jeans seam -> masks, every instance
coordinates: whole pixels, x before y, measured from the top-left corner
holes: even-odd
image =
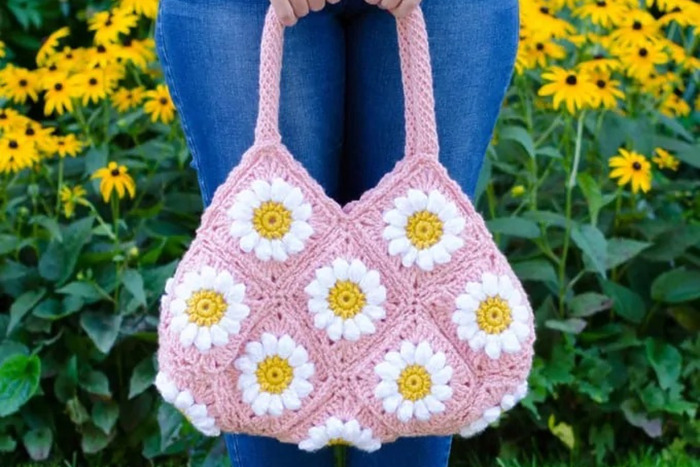
[[[232,435],[233,440],[234,444],[234,448],[235,462],[236,462],[238,466],[243,467],[243,464],[240,457],[240,451],[238,443],[238,436],[234,435]]]
[[[156,37],[162,51],[162,57],[161,61],[163,70],[167,79],[171,84],[170,89],[173,100],[177,108],[181,108],[182,102],[170,68],[170,62],[164,36],[162,30],[163,12],[165,0],[159,2],[158,18],[159,24],[156,30]],[[191,156],[196,167],[195,173],[200,184],[205,204],[209,205],[209,191],[207,183],[201,173],[199,161],[199,151],[195,142],[191,135],[191,131],[183,112],[178,112],[181,124],[186,141],[189,145]]]

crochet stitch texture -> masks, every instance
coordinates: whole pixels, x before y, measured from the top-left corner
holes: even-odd
[[[222,431],[272,436],[310,451],[342,442],[371,452],[400,436],[461,434],[468,437],[482,430],[525,396],[535,340],[532,311],[521,285],[471,203],[439,161],[427,33],[421,10],[397,22],[405,101],[406,139],[405,156],[375,187],[344,207],[330,199],[281,143],[278,118],[284,28],[270,9],[266,19],[261,48],[259,113],[254,144],[215,192],[193,240],[161,297],[157,386],[165,400],[176,405],[201,432],[214,437]]]

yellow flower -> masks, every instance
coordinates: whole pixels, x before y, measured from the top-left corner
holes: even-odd
[[[592,23],[608,28],[620,24],[628,10],[627,6],[615,0],[587,0],[584,5],[580,6],[574,10],[574,15],[584,18],[589,18]]]
[[[54,111],[61,116],[65,111],[73,112],[73,104],[71,99],[76,96],[76,92],[68,78],[68,74],[59,72],[43,79],[42,84],[45,91],[44,98],[45,104],[43,113],[47,116],[51,115]]]
[[[89,31],[95,31],[94,43],[99,45],[117,42],[120,34],[128,35],[131,29],[137,25],[138,18],[126,9],[116,8],[109,11],[105,11],[97,13],[89,19]]]
[[[628,48],[620,54],[620,59],[626,67],[626,72],[628,76],[634,77],[640,80],[644,80],[656,70],[655,65],[665,64],[669,59],[660,44],[647,41],[648,42],[641,42],[634,46]]]
[[[679,91],[674,90],[674,92],[669,93],[661,103],[659,110],[665,115],[672,118],[677,117],[688,116],[691,110],[690,105],[683,99],[682,95],[679,95]]]
[[[650,13],[637,9],[629,12],[625,17],[620,27],[612,32],[609,37],[612,42],[624,47],[633,46],[641,42],[645,43],[658,39],[659,26],[656,20]]]
[[[535,0],[537,1],[521,2],[521,23],[536,25],[536,29],[532,30],[533,39],[537,38],[545,40],[551,38],[562,38],[567,36],[576,32],[575,27],[566,21],[555,16],[558,9],[555,5],[550,5],[541,0]]]
[[[87,105],[91,102],[97,103],[106,97],[109,89],[108,83],[105,77],[105,70],[99,69],[90,69],[72,77],[71,84],[76,90],[77,95],[82,98],[82,105]]]
[[[609,159],[609,166],[614,169],[609,176],[612,179],[618,178],[617,182],[619,186],[623,186],[631,182],[633,194],[640,190],[646,193],[651,189],[651,165],[647,159],[642,155],[633,151],[628,151],[621,148],[618,156],[614,156]]]
[[[594,90],[594,85],[587,79],[586,75],[577,73],[575,70],[566,70],[560,67],[553,67],[547,72],[542,74],[542,78],[551,82],[541,87],[538,93],[541,96],[553,96],[553,109],[559,109],[561,102],[565,103],[567,111],[572,114],[579,110],[584,109],[592,103]]]
[[[516,185],[511,188],[511,196],[515,197],[519,197],[523,195],[526,191],[524,186],[522,185]]]
[[[606,58],[602,53],[594,56],[589,60],[580,63],[576,66],[580,71],[589,73],[592,72],[610,72],[617,71],[621,66],[620,60],[613,58]]]
[[[673,171],[677,171],[680,162],[675,157],[665,150],[661,148],[655,148],[655,155],[651,160],[661,169],[667,168]]]
[[[76,49],[67,46],[61,51],[56,53],[49,58],[49,64],[54,65],[60,70],[71,73],[78,71],[84,66],[85,56],[86,51],[82,48]]]
[[[609,109],[613,109],[617,107],[617,99],[624,99],[625,95],[619,88],[621,82],[611,79],[610,74],[605,72],[592,72],[587,76],[594,85],[591,104],[595,107],[599,107]]]
[[[24,104],[28,97],[34,101],[38,101],[38,77],[35,72],[22,68],[17,68],[9,64],[4,70],[0,71],[0,94],[6,97],[16,103],[20,104]]]
[[[33,144],[22,133],[5,133],[0,140],[0,173],[14,173],[29,167],[40,159]]]
[[[15,109],[5,108],[0,110],[0,130],[6,131],[17,127],[23,124],[26,118],[20,114]]]
[[[525,49],[524,53],[526,61],[532,65],[528,68],[534,68],[535,66],[539,66],[543,68],[547,66],[550,59],[559,60],[564,58],[566,54],[564,47],[551,40],[541,40],[539,41],[526,41],[524,45]]]
[[[131,38],[126,38],[123,43],[116,53],[119,60],[123,61],[124,63],[129,62],[133,63],[137,68],[146,68],[149,62],[155,61],[156,57],[155,50],[155,44],[153,39],[136,40]]]
[[[52,154],[56,151],[54,138],[52,135],[54,128],[45,128],[39,123],[28,119],[21,131],[27,140],[35,145],[35,148],[42,153]]]
[[[126,10],[131,11],[138,15],[144,16],[150,19],[155,19],[157,11],[158,5],[158,0],[121,0],[121,7]]]
[[[86,191],[81,185],[77,185],[72,188],[64,185],[61,189],[60,194],[60,198],[64,212],[65,218],[71,218],[75,211],[76,204],[81,204],[85,205],[88,201],[85,199]]]
[[[143,100],[145,96],[145,89],[139,86],[131,89],[123,88],[118,89],[111,97],[113,103],[116,109],[120,112],[125,112],[139,105]]]
[[[59,136],[55,137],[55,145],[57,154],[62,158],[68,156],[74,157],[83,150],[83,143],[73,134],[69,134],[65,136]]]
[[[42,66],[48,64],[49,60],[56,52],[60,40],[66,37],[71,33],[68,27],[63,27],[54,32],[45,39],[37,53],[36,60],[37,65]]]
[[[135,183],[133,179],[127,172],[127,167],[122,165],[121,166],[112,160],[108,165],[109,166],[98,169],[91,175],[91,179],[101,179],[99,188],[103,198],[104,202],[108,202],[112,194],[115,190],[119,200],[125,196],[125,190],[132,199],[135,193]]]
[[[160,120],[165,123],[168,123],[174,120],[175,114],[175,108],[169,93],[168,89],[165,85],[161,84],[156,87],[156,90],[147,91],[146,94],[147,101],[144,105],[144,111],[151,116],[151,120],[154,122]]]
[[[104,68],[108,65],[116,62],[119,56],[120,44],[104,43],[87,49],[85,54],[86,54],[85,60],[87,61],[87,66],[91,68]]]

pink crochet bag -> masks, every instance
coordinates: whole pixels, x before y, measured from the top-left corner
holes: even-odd
[[[311,451],[333,444],[348,444],[369,452],[400,436],[476,434],[525,396],[533,352],[533,316],[525,292],[469,200],[439,162],[428,42],[422,11],[418,10],[397,23],[405,99],[406,140],[405,157],[377,185],[358,200],[342,207],[329,197],[280,142],[278,112],[284,29],[272,11],[268,12],[262,37],[259,112],[254,144],[217,190],[192,243],[167,284],[161,303],[157,387],[166,401],[175,405],[204,435],[217,436],[221,431],[270,436]]]

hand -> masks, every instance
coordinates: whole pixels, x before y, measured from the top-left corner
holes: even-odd
[[[269,0],[279,20],[286,26],[293,26],[299,18],[306,16],[311,11],[319,11],[323,9],[326,3],[334,4],[339,3],[340,0]]]
[[[364,0],[369,4],[376,5],[380,8],[388,10],[391,13],[398,18],[403,18],[409,14],[419,5],[421,0]]]

